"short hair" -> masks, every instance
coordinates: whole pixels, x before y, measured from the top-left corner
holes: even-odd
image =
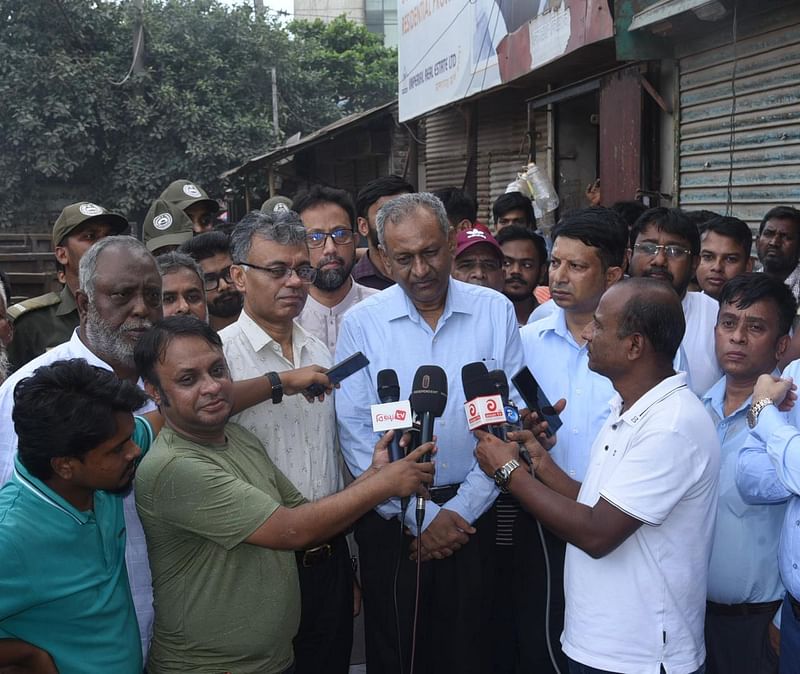
[[[743,221],[735,217],[721,216],[715,216],[702,224],[699,230],[701,238],[706,233],[711,232],[733,239],[738,245],[742,247],[746,257],[750,256],[752,248],[753,236],[749,226]]]
[[[94,301],[95,290],[96,270],[99,258],[104,250],[115,247],[125,249],[132,255],[137,254],[152,261],[154,266],[157,266],[156,260],[150,251],[146,248],[144,243],[129,235],[116,235],[103,238],[88,249],[81,258],[79,266],[79,287],[86,294],[90,301]]]
[[[702,209],[698,210],[683,210],[684,213],[691,223],[699,229],[707,222],[712,219],[720,216],[720,214],[706,209]]]
[[[769,210],[764,216],[759,226],[759,234],[760,236],[768,220],[775,219],[787,220],[792,221],[800,234],[800,211],[794,207],[786,206],[778,206]]]
[[[415,193],[404,194],[383,204],[376,215],[376,227],[379,244],[385,247],[385,227],[387,222],[395,225],[414,214],[419,208],[424,208],[430,211],[436,218],[442,232],[447,237],[449,233],[449,223],[444,206],[439,198],[428,192],[419,192]]]
[[[700,237],[698,229],[687,216],[685,211],[677,208],[656,207],[647,210],[638,218],[630,232],[630,239],[631,245],[635,244],[639,235],[649,226],[653,226],[660,232],[664,232],[681,237],[688,241],[692,256],[698,256],[700,248]]]
[[[157,363],[162,362],[166,350],[173,339],[180,337],[200,337],[212,346],[222,350],[222,342],[218,334],[206,323],[191,315],[173,315],[158,321],[146,332],[139,339],[134,350],[134,358],[137,374],[144,380],[160,388],[160,383],[156,370]]]
[[[442,201],[449,220],[454,225],[464,220],[468,220],[471,223],[475,223],[477,219],[477,215],[478,205],[476,199],[464,190],[454,187],[449,187],[431,192]]]
[[[195,273],[203,284],[203,273],[197,261],[187,254],[176,251],[172,251],[161,255],[156,258],[156,262],[158,266],[161,277],[182,269],[186,269]]]
[[[62,457],[75,457],[82,460],[86,453],[110,439],[118,430],[113,414],[117,412],[133,413],[149,400],[145,393],[129,381],[119,379],[113,372],[90,365],[83,359],[60,360],[36,369],[32,375],[21,380],[14,389],[12,418],[18,439],[18,454],[20,462],[35,477],[44,480],[53,475],[51,459]]]
[[[641,201],[619,201],[611,205],[610,209],[617,213],[630,229],[631,228],[640,215],[648,209]]]
[[[532,242],[543,265],[547,260],[548,256],[546,246],[544,239],[529,228],[519,225],[511,225],[501,229],[495,236],[498,243],[501,247],[505,243],[510,241],[521,240]]]
[[[671,363],[674,359],[685,333],[685,317],[679,297],[671,287],[656,279],[637,277],[624,279],[616,285],[623,286],[632,285],[634,291],[622,309],[618,322],[617,337],[621,339],[635,333],[640,333],[650,342],[656,354],[666,363]]]
[[[610,267],[620,267],[624,266],[628,241],[628,231],[627,227],[618,214],[609,208],[601,207],[588,207],[567,212],[556,225],[552,232],[552,238],[554,242],[560,236],[581,241],[584,245],[595,248],[603,266],[604,270]]]
[[[306,230],[299,215],[294,211],[287,211],[268,213],[254,210],[243,217],[232,231],[230,242],[232,259],[234,263],[244,263],[247,259],[253,238],[257,236],[268,241],[273,241],[281,245],[306,245]]]
[[[511,192],[500,195],[494,202],[492,208],[494,222],[497,223],[504,214],[511,210],[519,209],[524,212],[530,226],[535,225],[536,221],[531,200],[519,192]]]
[[[718,299],[720,307],[724,304],[733,304],[739,309],[745,309],[757,302],[766,300],[774,302],[778,313],[778,325],[781,336],[789,334],[797,309],[797,302],[790,288],[783,282],[767,274],[750,272],[738,275],[726,282],[722,288]]]
[[[349,193],[341,189],[320,185],[314,185],[307,190],[302,190],[295,194],[293,198],[291,209],[297,213],[300,214],[307,209],[328,203],[335,204],[344,210],[347,214],[352,229],[355,228],[356,215],[355,208],[352,198]]]
[[[179,252],[184,253],[192,257],[197,262],[210,258],[218,254],[230,254],[230,241],[228,235],[220,231],[212,231],[200,234],[185,242],[178,249]]]
[[[367,183],[357,194],[355,204],[358,217],[367,218],[367,213],[370,207],[382,197],[409,193],[413,193],[416,191],[410,183],[400,176],[396,175],[390,175],[375,179]]]

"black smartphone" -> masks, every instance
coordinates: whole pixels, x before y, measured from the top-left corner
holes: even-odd
[[[549,427],[547,433],[548,437],[552,436],[563,424],[560,418],[530,371],[527,367],[524,367],[512,377],[512,382],[520,394],[529,410],[536,412],[539,417],[547,421]]]
[[[326,373],[333,385],[338,384],[344,379],[367,366],[370,362],[365,355],[359,351],[327,370]],[[305,390],[307,394],[315,397],[321,394],[325,391],[324,387],[318,384],[313,384]]]

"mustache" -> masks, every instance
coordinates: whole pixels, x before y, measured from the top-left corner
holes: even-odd
[[[671,282],[674,278],[673,274],[669,272],[667,268],[659,268],[657,269],[649,269],[643,272],[643,277],[650,277],[658,275],[662,275],[667,277]]]

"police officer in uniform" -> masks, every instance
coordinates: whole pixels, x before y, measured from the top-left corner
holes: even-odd
[[[160,195],[159,199],[165,201],[183,211],[192,221],[194,234],[199,234],[213,230],[216,215],[220,209],[219,204],[206,193],[202,188],[188,180],[182,179],[173,181]]]
[[[78,287],[78,268],[81,257],[90,246],[104,237],[121,233],[129,227],[126,218],[93,203],[84,201],[66,206],[61,213],[53,226],[52,239],[56,260],[63,269],[64,286],[60,293],[52,292],[20,302],[9,307],[7,313],[14,325],[14,338],[9,348],[9,358],[13,369],[17,369],[51,348],[68,340],[79,323],[79,319],[74,294]]]

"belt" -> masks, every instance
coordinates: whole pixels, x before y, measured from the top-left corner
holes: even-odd
[[[707,611],[711,614],[721,616],[743,616],[765,614],[767,613],[774,614],[782,604],[782,599],[768,602],[732,604],[722,604],[711,601],[707,601]]]
[[[459,484],[452,484],[450,485],[437,486],[429,489],[430,500],[437,505],[442,505],[454,497],[461,485]]]
[[[786,596],[791,606],[795,619],[800,620],[800,602],[796,599],[794,597],[791,593],[787,592]]]
[[[307,568],[316,566],[329,560],[333,555],[336,548],[340,541],[339,537],[319,546],[305,550],[296,551],[298,563]]]

